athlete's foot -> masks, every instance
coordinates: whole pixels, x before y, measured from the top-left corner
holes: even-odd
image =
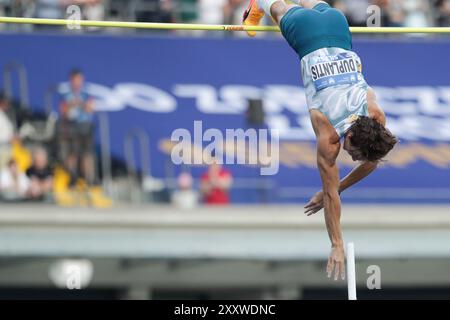
[[[249,6],[248,7],[244,13],[243,18],[243,25],[248,26],[258,26],[263,17],[264,17],[265,13],[258,5],[256,0],[250,0]],[[247,31],[247,34],[252,37],[256,36],[256,31]]]

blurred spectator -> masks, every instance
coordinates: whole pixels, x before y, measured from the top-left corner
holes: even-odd
[[[369,0],[338,0],[336,1],[330,2],[334,7],[340,10],[347,16],[348,20],[350,26],[367,26],[367,19],[368,15],[367,13],[367,9],[371,4]]]
[[[405,25],[405,10],[403,6],[403,2],[395,1],[390,1],[390,4],[388,8],[389,12],[389,17],[390,19],[389,26],[394,27],[401,27]]]
[[[0,12],[4,15],[22,17],[32,17],[35,10],[35,4],[36,0],[0,0]]]
[[[82,14],[84,19],[89,20],[104,20],[105,18],[105,7],[102,0],[66,0],[66,6],[71,5],[77,5],[81,7],[82,9]]]
[[[93,114],[94,112],[93,99],[87,92],[84,85],[84,74],[79,70],[75,69],[70,74],[70,78],[69,85],[62,94],[62,100],[60,106],[61,119],[59,127],[60,160],[65,164],[66,169],[70,172],[72,179],[72,187],[81,176],[85,181],[88,185],[94,185],[95,173],[93,149]]]
[[[134,2],[133,7],[136,17],[136,21],[141,22],[157,22],[166,23],[173,22],[173,17],[174,5],[172,0],[141,0]]]
[[[191,175],[186,172],[182,172],[179,176],[177,180],[178,188],[172,195],[172,203],[177,207],[184,209],[191,209],[196,207],[198,203],[198,196],[197,192],[192,189],[193,185],[193,179]]]
[[[0,0],[0,15],[2,16],[6,16],[7,0]]]
[[[35,12],[34,16],[37,18],[52,18],[54,19],[63,18],[64,15],[63,10],[63,6],[65,5],[65,1],[63,0],[35,0]]]
[[[198,0],[199,16],[199,22],[207,24],[220,24],[224,21],[223,8],[226,4],[228,0],[213,0],[215,1],[207,0]]]
[[[65,0],[75,5],[81,6],[82,12],[82,18],[86,20],[96,20],[98,21],[105,20],[105,7],[102,0]],[[97,27],[88,27],[87,29],[91,31],[102,29]]]
[[[434,5],[435,11],[436,26],[439,27],[450,27],[450,0],[436,0]]]
[[[0,145],[9,144],[13,138],[14,132],[14,126],[13,122],[11,118],[10,108],[10,104],[9,100],[3,92],[0,92]]]
[[[242,16],[245,9],[245,6],[248,6],[248,1],[244,0],[228,0],[225,4],[223,8],[224,12],[223,18],[223,22],[226,24],[240,24],[242,20]]]
[[[30,185],[30,181],[24,173],[20,171],[17,164],[14,160],[10,160],[7,166],[0,171],[0,193],[3,200],[14,201],[24,200],[28,197]]]
[[[10,103],[8,99],[4,93],[0,92],[0,167],[3,167],[9,159],[11,150],[11,143],[14,136],[14,126],[13,122],[11,118],[10,107]]]
[[[203,195],[205,205],[206,204],[214,204],[212,205],[228,204],[230,201],[228,191],[232,184],[232,177],[230,172],[222,167],[222,165],[216,162],[215,162],[209,166],[208,171],[204,173],[201,177],[201,191]]]
[[[176,17],[177,17],[177,21],[184,22],[193,22],[197,21],[198,17],[198,10],[197,6],[198,0],[179,0],[178,3],[177,7],[178,9]]]
[[[102,0],[34,0],[34,7],[33,5],[34,16],[38,18],[51,18],[55,19],[60,18],[67,18],[66,14],[66,10],[69,6],[74,5],[79,6],[82,19],[91,20],[104,20],[106,16],[105,15],[105,7]],[[44,26],[40,28],[48,28],[48,26]],[[27,12],[32,11],[29,8]]]
[[[399,11],[399,5],[397,2],[393,2],[389,0],[373,0],[371,4],[378,6],[381,10],[381,27],[398,27],[402,26],[403,22],[403,16],[398,14],[402,11]]]
[[[31,166],[26,172],[26,174],[31,181],[29,195],[34,199],[42,199],[46,196],[50,195],[52,191],[53,185],[53,179],[52,172],[48,163],[48,159],[47,152],[42,148],[36,148],[33,153],[33,161]]]
[[[431,23],[431,9],[429,1],[417,0],[401,0],[402,6],[405,13],[404,26],[409,27],[429,27]]]

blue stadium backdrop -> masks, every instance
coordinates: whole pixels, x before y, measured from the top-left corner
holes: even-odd
[[[0,71],[10,61],[18,61],[27,68],[31,106],[36,110],[44,108],[44,93],[51,85],[64,86],[72,67],[81,68],[86,74],[88,90],[96,99],[96,107],[99,112],[107,112],[110,121],[111,149],[115,157],[123,160],[124,137],[133,127],[143,128],[149,133],[152,159],[150,172],[153,176],[163,178],[170,172],[176,175],[182,168],[170,164],[170,136],[176,128],[185,128],[192,132],[196,120],[203,120],[203,130],[210,128],[226,129],[241,128],[248,129],[245,116],[248,98],[263,98],[265,107],[267,128],[280,130],[280,169],[277,175],[261,177],[258,168],[244,165],[228,166],[235,178],[246,178],[261,187],[259,191],[245,188],[239,182],[232,194],[233,201],[243,203],[262,201],[277,202],[302,202],[321,186],[315,165],[314,136],[310,126],[300,76],[298,58],[282,39],[186,38],[133,36],[1,34]],[[403,39],[398,37],[390,40],[354,40],[354,48],[362,58],[364,74],[368,83],[376,89],[379,100],[388,117],[388,126],[402,141],[381,169],[344,195],[346,202],[450,202],[450,76],[450,39],[425,39],[418,37]],[[339,159],[343,175],[354,165],[344,156]],[[192,171],[196,178],[206,169],[202,166],[193,166]],[[270,190],[263,192],[265,186],[270,186]]]

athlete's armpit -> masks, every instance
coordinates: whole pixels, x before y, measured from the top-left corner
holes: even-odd
[[[378,105],[376,96],[375,91],[371,88],[369,88],[367,92],[367,101],[369,114],[371,118],[372,118],[383,125],[386,125],[386,117],[384,112],[380,106]]]

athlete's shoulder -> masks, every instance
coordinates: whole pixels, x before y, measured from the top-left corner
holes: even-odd
[[[310,117],[313,128],[317,138],[322,139],[326,141],[330,144],[335,144],[340,142],[340,138],[335,129],[329,120],[324,113],[317,109],[310,109]]]

